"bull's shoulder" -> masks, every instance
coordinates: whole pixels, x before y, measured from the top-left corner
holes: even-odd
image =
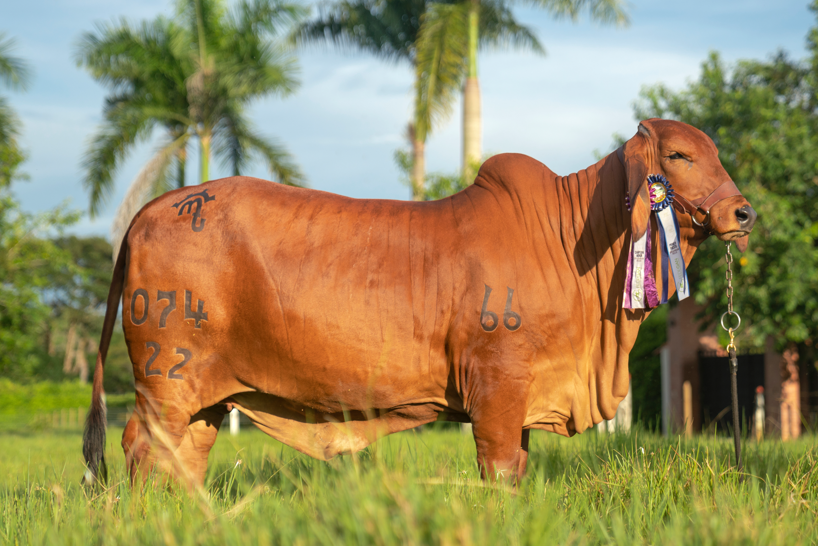
[[[545,180],[551,180],[556,176],[549,168],[539,161],[527,155],[515,153],[504,153],[493,156],[483,163],[478,174],[477,183],[482,178],[485,183],[517,188],[521,188],[533,183],[541,183]]]

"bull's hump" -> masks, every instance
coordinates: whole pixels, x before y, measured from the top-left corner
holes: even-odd
[[[487,182],[508,186],[512,185],[517,186],[535,182],[540,182],[544,179],[552,179],[556,176],[549,168],[539,161],[527,155],[515,153],[504,153],[493,156],[483,163],[478,174],[478,179],[482,178]]]

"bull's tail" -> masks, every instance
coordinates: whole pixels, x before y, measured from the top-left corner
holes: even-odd
[[[114,267],[111,284],[107,301],[107,307],[99,347],[94,374],[91,407],[86,420],[83,438],[83,453],[88,469],[85,480],[90,483],[98,478],[104,481],[107,477],[107,469],[105,463],[104,452],[106,437],[106,419],[107,410],[103,398],[104,394],[103,383],[104,366],[118,312],[119,303],[123,290],[126,256],[128,247],[127,240],[128,232],[126,232]]]

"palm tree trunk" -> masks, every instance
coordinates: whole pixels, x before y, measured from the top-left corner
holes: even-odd
[[[87,384],[88,378],[88,363],[86,355],[86,350],[89,345],[87,338],[80,338],[78,342],[76,356],[76,364],[75,368],[78,372],[79,378],[81,384]]]
[[[477,73],[477,53],[479,34],[479,0],[470,0],[468,37],[469,41],[468,54],[468,76],[464,85],[463,112],[463,175],[465,180],[470,183],[473,179],[475,174],[472,167],[474,163],[479,162],[481,155],[481,128],[480,95]]]
[[[181,148],[177,153],[178,166],[177,175],[177,188],[181,188],[185,186],[185,179],[186,157],[186,148]]]
[[[201,177],[200,184],[209,181],[209,164],[211,141],[212,135],[208,132],[200,137],[201,155]]]
[[[425,198],[425,142],[417,138],[412,138],[412,184],[413,200],[422,202]]]
[[[76,324],[72,323],[71,322],[67,335],[63,368],[63,372],[66,374],[73,372],[75,359],[77,342],[77,329]]]

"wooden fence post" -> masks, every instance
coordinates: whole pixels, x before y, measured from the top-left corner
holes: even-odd
[[[683,402],[684,424],[685,437],[691,437],[693,430],[692,394],[692,386],[690,381],[685,381],[683,384]]]
[[[230,434],[233,436],[238,436],[240,428],[240,424],[239,417],[240,417],[239,410],[234,408],[229,412]]]

